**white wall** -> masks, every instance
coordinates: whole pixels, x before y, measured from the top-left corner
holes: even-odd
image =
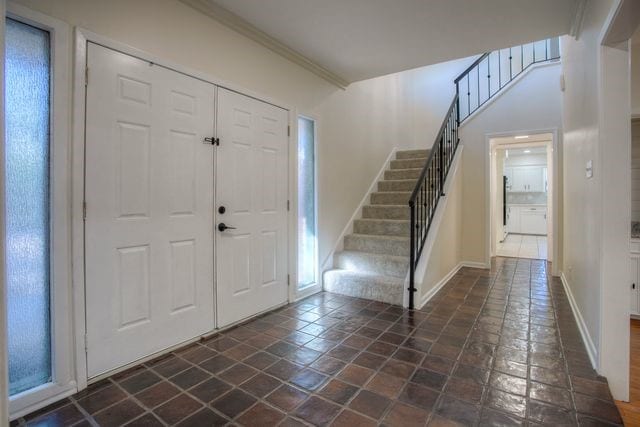
[[[632,115],[640,117],[640,33],[633,38],[638,38],[632,46],[631,53],[631,97]]]
[[[438,291],[440,286],[446,283],[451,273],[461,266],[463,261],[461,254],[463,235],[461,224],[463,205],[463,176],[462,159],[459,152],[453,164],[445,185],[445,191],[446,197],[440,199],[431,230],[436,233],[428,236],[423,253],[416,269],[415,277],[416,295],[416,306],[420,308]],[[464,151],[463,147],[458,148]]]
[[[504,90],[478,114],[464,121],[461,130],[461,138],[465,147],[463,159],[464,176],[463,193],[464,206],[462,224],[464,232],[462,258],[466,261],[486,264],[489,256],[487,242],[488,233],[487,224],[488,207],[490,202],[486,184],[490,166],[486,160],[487,156],[486,136],[490,134],[509,132],[518,133],[525,131],[545,130],[562,127],[560,90],[559,81],[561,69],[560,63],[552,63],[535,67],[521,77],[519,81]]]
[[[630,104],[629,61],[627,51],[600,46],[607,20],[619,1],[604,0],[589,3],[579,40],[566,37],[562,40],[563,66],[566,88],[563,96],[564,138],[564,246],[563,273],[574,300],[578,319],[584,319],[583,330],[592,349],[598,371],[608,379],[614,398],[624,400],[628,398],[629,311],[628,302],[630,193],[630,134],[629,130]],[[593,179],[585,177],[585,163],[593,160]]]
[[[150,53],[157,57],[203,72],[287,104],[298,112],[317,119],[318,157],[319,256],[321,264],[333,247],[345,225],[393,147],[430,147],[454,93],[453,78],[474,60],[469,58],[360,82],[341,90],[280,56],[176,0],[138,0],[134,2],[123,0],[16,0],[16,2],[66,22]]]
[[[351,84],[346,91],[336,92],[327,97],[316,111],[320,119],[318,139],[319,183],[319,205],[326,208],[319,213],[319,253],[321,266],[326,262],[342,231],[394,147],[401,149],[430,148],[433,142],[455,93],[453,79],[469,65],[475,58],[467,58]]]
[[[640,221],[640,120],[634,120],[631,127],[632,137],[631,160],[631,221]]]

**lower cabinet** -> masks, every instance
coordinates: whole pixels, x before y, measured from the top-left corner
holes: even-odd
[[[638,287],[640,284],[640,253],[631,253],[630,272],[630,313],[636,315],[640,314],[639,310],[638,295]]]
[[[507,215],[507,231],[510,233],[532,234],[539,235],[547,235],[547,226],[546,207],[512,206],[508,208]]]

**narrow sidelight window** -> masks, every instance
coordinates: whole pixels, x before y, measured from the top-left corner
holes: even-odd
[[[50,198],[49,177],[50,143],[50,38],[48,32],[11,19],[6,19],[6,55],[5,75],[6,135],[6,173],[6,276],[8,292],[8,334],[9,394],[14,395],[52,381],[50,290]]]
[[[316,284],[317,280],[317,226],[316,203],[316,187],[315,140],[315,122],[311,119],[299,116],[298,123],[298,285],[299,289]]]

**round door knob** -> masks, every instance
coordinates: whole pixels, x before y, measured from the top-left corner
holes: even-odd
[[[226,212],[226,208],[224,206],[220,206],[218,209],[218,211],[220,214],[224,214]]]

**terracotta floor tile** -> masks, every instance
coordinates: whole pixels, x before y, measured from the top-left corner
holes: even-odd
[[[349,410],[343,410],[336,418],[331,425],[333,427],[374,427],[378,425],[375,421]]]
[[[548,275],[548,265],[545,261],[510,258],[494,258],[489,270],[462,267],[420,310],[410,311],[398,306],[322,292],[105,379],[70,397],[10,423],[11,427],[33,422],[42,425],[122,425],[141,426],[262,425],[298,426],[311,424],[356,427],[380,424],[387,427],[484,425],[617,425],[622,421],[605,381],[591,365],[561,281]]]

